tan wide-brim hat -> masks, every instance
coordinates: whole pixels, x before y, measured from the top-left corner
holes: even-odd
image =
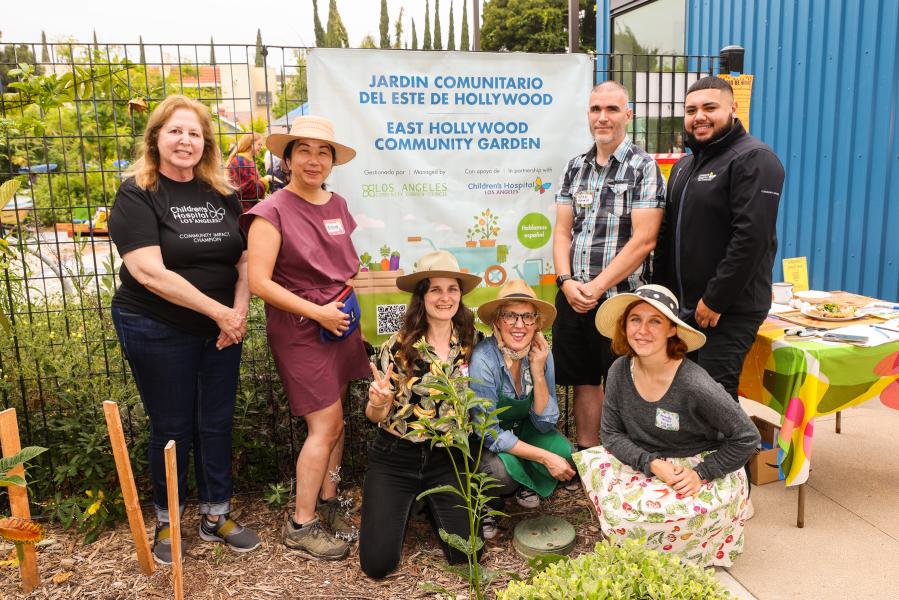
[[[345,164],[355,157],[356,151],[351,147],[338,143],[335,139],[333,123],[327,118],[309,115],[295,117],[288,134],[270,134],[266,140],[266,147],[275,155],[284,159],[284,150],[289,142],[300,139],[312,139],[327,143],[335,149],[334,165]]]
[[[500,290],[496,299],[487,302],[478,307],[477,312],[478,316],[483,323],[490,325],[494,323],[497,311],[506,303],[519,302],[526,302],[532,304],[537,312],[543,317],[544,327],[548,327],[554,322],[557,312],[554,306],[548,302],[538,299],[533,289],[524,281],[520,279],[515,279],[507,282]]]
[[[600,333],[610,339],[614,336],[617,323],[628,306],[635,301],[644,301],[655,308],[675,324],[677,329],[677,335],[687,346],[687,351],[691,352],[703,346],[706,341],[705,335],[687,324],[678,317],[678,302],[674,294],[664,286],[656,285],[645,285],[638,288],[632,293],[625,293],[619,294],[605,301],[597,312],[595,320],[596,326]]]
[[[468,293],[477,287],[482,281],[481,277],[473,274],[461,271],[457,260],[454,255],[444,250],[437,250],[421,257],[417,262],[415,272],[396,278],[396,287],[403,291],[414,293],[416,287],[420,280],[441,277],[459,279],[463,295]]]

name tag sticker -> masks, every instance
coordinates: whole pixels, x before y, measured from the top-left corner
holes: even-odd
[[[595,194],[595,190],[586,190],[582,191],[578,191],[575,195],[576,204],[581,207],[587,207],[592,206],[594,200]]]
[[[336,235],[341,235],[345,234],[345,230],[341,218],[331,219],[323,221],[325,228],[328,234],[333,236]]]
[[[679,431],[679,415],[676,413],[667,411],[657,407],[655,425],[661,429],[671,431]]]

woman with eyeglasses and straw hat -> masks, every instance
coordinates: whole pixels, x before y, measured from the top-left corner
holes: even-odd
[[[330,560],[344,559],[350,549],[346,541],[356,538],[356,531],[345,519],[337,497],[344,436],[342,399],[348,381],[368,375],[368,360],[358,323],[358,305],[347,283],[358,271],[359,261],[350,236],[357,226],[343,197],[326,189],[325,182],[334,166],[346,163],[356,155],[353,149],[336,141],[331,121],[317,116],[298,116],[288,134],[273,134],[265,142],[274,154],[282,157],[291,174],[290,183],[241,217],[241,224],[248,236],[248,275],[250,290],[265,301],[268,339],[293,416],[305,418],[308,432],[296,463],[297,494],[293,514],[286,519],[282,532],[285,545],[310,558]]]
[[[705,336],[679,319],[677,298],[664,286],[645,285],[630,293],[619,294],[603,304],[596,316],[597,329],[612,340],[613,351],[623,355],[610,367],[601,430],[603,445],[574,454],[578,470],[598,513],[603,534],[615,537],[646,537],[648,546],[702,566],[730,566],[744,546],[743,530],[748,502],[748,484],[743,467],[761,440],[757,429],[728,393],[699,366],[683,356],[705,344]]]
[[[371,578],[382,578],[395,569],[400,560],[406,526],[417,495],[433,487],[458,484],[447,448],[432,444],[415,430],[421,427],[415,422],[427,416],[437,419],[450,415],[452,408],[431,398],[428,391],[436,379],[431,373],[432,355],[449,367],[450,376],[466,376],[476,337],[473,314],[463,303],[462,297],[477,287],[482,280],[479,276],[462,272],[455,257],[448,252],[440,250],[425,255],[418,261],[415,272],[397,278],[396,287],[412,294],[400,330],[383,344],[371,369],[374,379],[370,387],[366,416],[380,428],[368,456],[368,468],[364,479],[359,552],[361,568]],[[425,501],[435,533],[439,528],[468,540],[469,521],[466,509],[459,506],[459,497],[448,492],[427,495]],[[446,559],[452,564],[468,562],[464,554],[440,540]],[[415,345],[423,340],[428,344],[431,356],[420,354]],[[459,463],[463,458],[459,453],[454,460]]]
[[[559,416],[554,377],[554,367],[548,345],[541,332],[552,324],[557,312],[553,305],[537,298],[535,292],[523,280],[511,280],[500,290],[496,299],[483,304],[478,309],[478,315],[482,322],[493,328],[493,335],[477,345],[473,353],[470,371],[470,386],[477,396],[491,401],[490,407],[479,407],[472,417],[476,419],[496,409],[505,409],[498,416],[499,422],[486,432],[480,469],[497,479],[500,486],[490,491],[499,497],[492,507],[502,508],[502,497],[514,494],[519,505],[533,509],[539,507],[541,497],[548,497],[555,489],[558,481],[570,481],[576,474],[570,463],[572,448],[570,442],[555,429]],[[495,517],[488,515],[482,519],[483,534],[486,539],[494,538],[498,530]]]

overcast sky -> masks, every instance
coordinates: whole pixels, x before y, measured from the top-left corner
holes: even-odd
[[[39,42],[42,30],[46,32],[49,41],[63,41],[73,38],[77,41],[90,42],[95,29],[101,44],[135,43],[141,35],[146,44],[160,43],[207,44],[212,36],[217,44],[254,44],[257,28],[261,29],[264,43],[269,45],[314,46],[312,0],[221,0],[214,2],[198,0],[145,0],[139,1],[117,0],[43,0],[39,2],[15,2],[18,14],[10,19],[9,12],[0,27],[3,42]],[[370,34],[379,42],[380,0],[337,0],[338,10],[347,29],[351,46],[357,47],[364,36]],[[425,0],[388,0],[392,39],[394,34],[394,24],[400,9],[404,8],[404,35],[411,39],[411,17],[415,18],[419,44],[423,40]],[[453,2],[457,47],[461,33],[462,0],[441,0],[440,7],[444,46],[447,41],[450,3]],[[321,22],[326,28],[329,0],[318,0]],[[432,36],[434,2],[430,0]],[[473,25],[469,14],[470,33]]]

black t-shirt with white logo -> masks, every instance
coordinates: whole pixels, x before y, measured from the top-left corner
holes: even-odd
[[[227,306],[233,306],[234,288],[238,276],[236,265],[247,245],[238,225],[240,207],[234,195],[222,196],[197,178],[187,182],[174,181],[160,174],[158,188],[155,192],[139,188],[132,178],[124,181],[118,190],[109,219],[109,233],[121,256],[141,247],[159,246],[166,268],[180,275],[206,295]],[[153,293],[134,279],[123,263],[120,272],[121,284],[112,301],[113,306],[158,320],[184,332],[205,337],[218,336],[219,328],[212,319],[195,311],[172,303]]]

